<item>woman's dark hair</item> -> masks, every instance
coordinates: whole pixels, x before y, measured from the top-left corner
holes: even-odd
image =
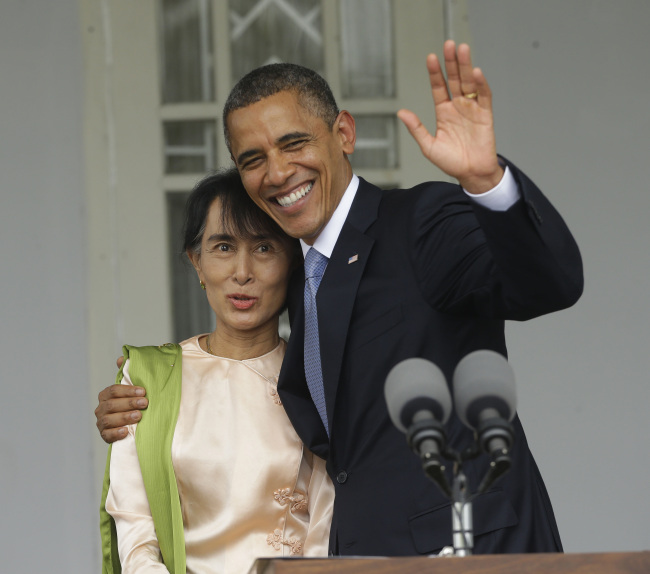
[[[247,238],[264,235],[287,240],[291,240],[278,225],[251,200],[242,184],[240,176],[236,168],[225,169],[206,177],[197,183],[187,200],[185,211],[185,220],[183,232],[183,252],[192,251],[198,254],[201,250],[202,237],[205,231],[207,217],[211,206],[215,199],[219,198],[221,203],[221,220],[225,231],[235,236]]]

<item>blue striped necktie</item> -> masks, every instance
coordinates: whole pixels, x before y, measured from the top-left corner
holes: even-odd
[[[316,294],[329,259],[313,248],[310,248],[305,257],[305,282],[304,297],[305,319],[304,356],[305,373],[309,390],[312,398],[329,436],[321,361],[316,300]]]

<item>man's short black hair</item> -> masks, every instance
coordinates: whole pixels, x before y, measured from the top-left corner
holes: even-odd
[[[298,97],[299,103],[312,114],[322,119],[331,131],[339,112],[336,101],[328,84],[319,74],[308,68],[293,63],[278,63],[267,65],[254,69],[239,80],[232,90],[225,104],[222,117],[225,140],[229,150],[231,149],[230,135],[228,130],[227,119],[232,111],[246,107],[263,99],[284,91],[294,92]]]

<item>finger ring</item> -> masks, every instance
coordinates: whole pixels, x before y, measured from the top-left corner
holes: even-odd
[[[476,99],[478,96],[478,92],[476,91],[468,94],[464,94],[464,97],[470,99]]]

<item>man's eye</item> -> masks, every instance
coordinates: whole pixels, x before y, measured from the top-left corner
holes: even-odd
[[[218,252],[229,252],[231,249],[229,245],[227,244],[225,244],[221,243],[223,244],[218,244],[216,248]]]
[[[303,139],[301,140],[296,140],[288,143],[284,148],[290,150],[294,149],[298,149],[303,146],[306,142],[307,141]]]
[[[262,253],[266,253],[270,251],[271,250],[271,246],[267,244],[263,244],[258,247],[258,251]]]
[[[256,158],[252,158],[242,163],[241,168],[245,170],[254,168],[260,164],[261,158],[257,157]]]

